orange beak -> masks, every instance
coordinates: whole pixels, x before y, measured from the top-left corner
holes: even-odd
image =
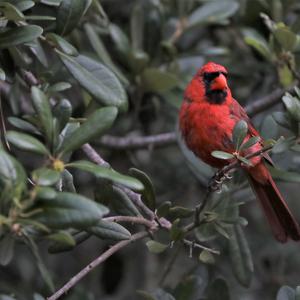
[[[227,83],[226,77],[222,74],[221,74],[216,78],[214,79],[210,87],[211,90],[223,90],[228,88]]]

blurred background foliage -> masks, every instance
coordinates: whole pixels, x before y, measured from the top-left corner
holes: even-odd
[[[139,193],[151,212],[172,222],[172,229],[157,228],[148,239],[129,246],[112,256],[77,285],[63,299],[123,299],[186,300],[267,299],[290,300],[299,298],[300,258],[298,244],[291,242],[281,245],[274,240],[244,176],[236,176],[224,185],[221,193],[212,195],[201,213],[201,225],[189,233],[184,232],[186,224],[193,224],[194,207],[203,199],[208,181],[214,171],[199,161],[186,149],[177,133],[177,116],[186,85],[201,65],[210,60],[223,64],[229,71],[229,84],[235,97],[245,107],[265,140],[280,138],[271,153],[277,167],[271,170],[296,216],[300,221],[298,194],[300,178],[299,132],[300,112],[299,68],[300,64],[300,2],[295,0],[36,0],[0,0],[0,89],[1,93],[0,204],[0,299],[43,299],[60,287],[82,268],[116,242],[130,238],[133,233],[143,230],[141,225],[114,222],[104,217],[122,215],[126,216],[149,217],[133,199]],[[93,156],[93,148],[85,144],[90,142],[105,161]]]

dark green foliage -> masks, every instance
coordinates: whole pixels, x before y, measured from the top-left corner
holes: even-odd
[[[214,149],[212,155],[227,162],[252,166],[244,153],[257,142],[272,150],[272,159],[276,165],[269,168],[298,220],[300,208],[298,197],[299,184],[300,122],[300,41],[299,4],[297,0],[197,0],[102,0],[46,0],[34,1],[12,0],[0,2],[0,138],[0,299],[43,300],[90,262],[116,243],[127,243],[143,230],[148,238],[115,254],[80,282],[64,297],[71,300],[124,299],[176,300],[276,299],[281,300],[300,299],[299,277],[300,261],[298,244],[277,245],[251,194],[245,177],[238,171],[232,180],[226,179],[221,192],[206,194],[207,184],[215,171],[194,156],[183,143],[177,131],[178,144],[174,139],[178,113],[185,87],[200,66],[207,61],[215,61],[224,65],[229,71],[229,84],[233,95],[253,116],[260,113],[252,122],[268,141],[254,137],[245,140],[250,125],[239,121],[232,133],[235,154]],[[171,132],[166,139],[156,134]],[[141,291],[145,286],[154,288],[149,291]],[[204,206],[199,205],[204,199],[208,200]]]

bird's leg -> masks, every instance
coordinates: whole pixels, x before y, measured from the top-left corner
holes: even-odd
[[[231,169],[226,172],[224,169],[219,169],[215,174],[210,180],[208,186],[208,190],[211,192],[221,192],[223,183],[226,181],[224,180],[228,180],[232,179],[233,176],[232,175],[235,170],[236,169]]]

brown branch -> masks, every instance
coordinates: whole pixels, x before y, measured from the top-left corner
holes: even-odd
[[[196,206],[194,222],[189,224],[184,228],[184,232],[189,232],[194,229],[198,227],[205,222],[205,218],[202,220],[200,220],[200,215],[205,207],[211,193],[216,191],[220,189],[224,181],[224,180],[232,178],[227,175],[233,173],[242,162],[236,159],[221,169],[217,171],[217,172],[212,179],[207,188],[207,192],[203,200],[200,204]],[[269,145],[253,153],[249,154],[244,157],[246,159],[250,159],[254,157],[259,156],[266,152],[271,150],[275,145]]]
[[[139,224],[143,225],[147,227],[151,230],[151,229],[155,229],[158,225],[155,221],[150,221],[142,217],[128,216],[114,216],[110,217],[102,218],[103,221],[114,222],[126,222],[134,224]]]
[[[84,277],[95,268],[106,260],[115,253],[131,243],[144,238],[148,236],[148,232],[143,231],[132,235],[130,239],[119,242],[103,253],[93,261],[89,264],[77,274],[68,281],[64,286],[51,296],[46,299],[48,300],[54,300],[58,299],[65,294],[73,287]]]
[[[100,141],[101,146],[109,148],[118,150],[125,149],[134,149],[145,148],[153,146],[160,147],[168,146],[174,144],[176,141],[176,132],[166,132],[168,133],[163,133],[155,135],[145,136],[136,136],[118,137],[107,135],[103,136]]]
[[[193,248],[197,248],[208,251],[209,252],[213,254],[220,255],[220,251],[218,250],[207,247],[204,246],[198,243],[196,243],[192,241],[185,239],[183,239],[183,243],[188,246]]]
[[[110,165],[99,155],[98,154],[95,150],[90,144],[86,143],[81,148],[86,155],[88,156],[91,161],[97,164],[105,167],[109,167]]]
[[[292,86],[286,89],[280,88],[278,88],[269,94],[258,99],[245,106],[245,110],[250,117],[252,117],[261,112],[271,107],[280,102],[281,98],[284,94],[285,92],[289,92],[293,91],[295,85]]]
[[[115,185],[115,187],[120,189],[128,195],[128,196],[135,205],[151,220],[157,219],[155,213],[146,206],[141,199],[141,195],[123,186],[119,185]],[[95,150],[90,144],[86,144],[82,146],[82,149],[88,158],[95,163],[102,166],[109,167],[109,165]],[[171,228],[171,223],[167,220],[161,217],[158,221],[160,226],[164,228],[169,229]]]

